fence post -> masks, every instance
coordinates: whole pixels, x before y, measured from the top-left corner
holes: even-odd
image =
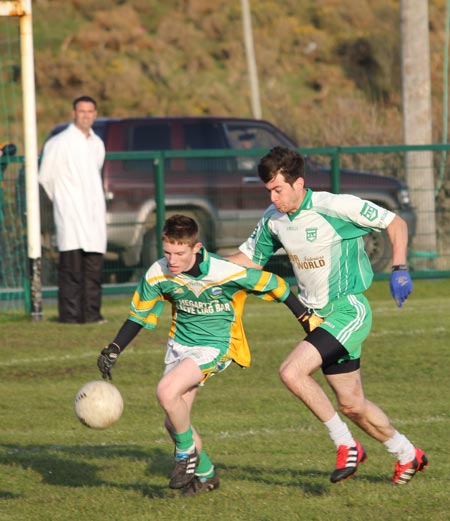
[[[336,147],[333,152],[331,159],[331,191],[336,194],[340,193],[340,164],[339,166],[340,160],[339,149],[340,148]]]
[[[159,158],[155,159],[156,166],[155,173],[155,190],[156,212],[156,235],[158,258],[162,258],[163,254],[161,237],[163,225],[165,220],[165,189],[164,185],[165,163],[165,156],[164,152],[161,152]]]

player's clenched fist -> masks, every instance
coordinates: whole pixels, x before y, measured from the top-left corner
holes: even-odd
[[[403,303],[407,298],[412,291],[413,287],[412,281],[406,265],[398,265],[392,267],[392,272],[390,282],[390,288],[391,294],[394,299],[399,307],[401,307]]]
[[[97,361],[97,365],[104,379],[112,379],[111,371],[121,351],[119,345],[112,343],[103,349],[98,357]]]
[[[322,318],[310,311],[306,310],[304,313],[297,318],[300,323],[307,334],[311,332],[323,322],[323,318]]]

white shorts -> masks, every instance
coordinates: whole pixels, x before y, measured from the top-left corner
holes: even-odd
[[[165,366],[164,374],[166,374],[175,367],[182,361],[187,358],[191,358],[199,367],[205,376],[200,383],[201,386],[207,378],[226,369],[232,360],[227,354],[222,354],[219,348],[208,346],[185,346],[169,338],[167,345],[167,349],[164,362]]]

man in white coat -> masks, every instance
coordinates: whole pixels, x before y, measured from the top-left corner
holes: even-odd
[[[59,289],[58,296],[59,320],[64,323],[100,323],[104,321],[101,312],[101,301],[103,261],[106,250],[106,209],[101,174],[105,156],[105,148],[102,139],[93,132],[92,126],[97,116],[96,101],[88,96],[81,96],[73,101],[73,122],[63,131],[53,137],[45,144],[39,172],[39,181],[52,203],[57,235],[57,242],[59,253],[58,285]]]

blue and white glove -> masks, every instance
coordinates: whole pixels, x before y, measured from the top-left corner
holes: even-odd
[[[397,265],[392,267],[392,272],[390,282],[390,288],[391,294],[394,299],[399,307],[402,307],[403,302],[407,299],[409,295],[412,291],[413,287],[412,281],[406,265]]]

